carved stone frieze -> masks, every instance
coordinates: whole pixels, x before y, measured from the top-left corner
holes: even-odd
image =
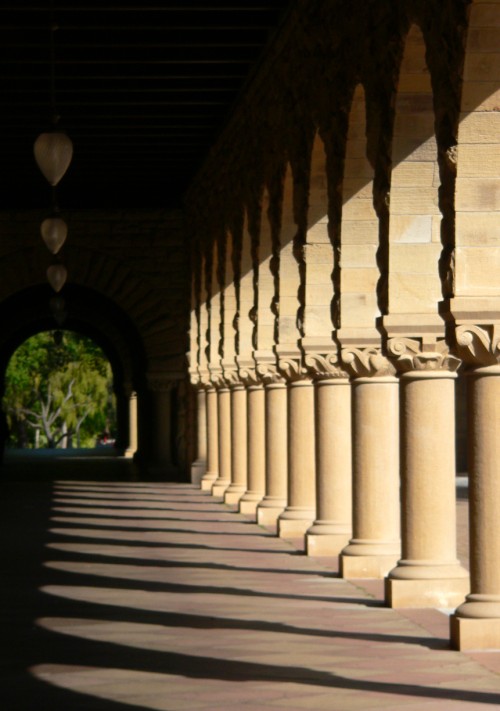
[[[467,324],[456,327],[456,339],[458,351],[466,364],[476,367],[485,367],[500,364],[500,325],[496,324],[486,325],[479,325]]]
[[[341,352],[341,361],[345,365],[346,369],[354,378],[367,377],[379,377],[394,376],[396,372],[395,368],[388,358],[383,355],[379,347],[369,346],[371,347],[353,347],[343,348]]]
[[[437,339],[431,342],[427,342],[420,338],[396,337],[388,340],[387,346],[388,354],[394,361],[397,370],[403,373],[411,371],[444,371],[455,372],[459,367],[462,361],[449,353],[449,347],[445,340]]]
[[[332,379],[337,378],[348,378],[349,376],[346,370],[340,364],[337,349],[327,352],[314,352],[306,351],[304,358],[304,363],[310,377],[316,380]]]

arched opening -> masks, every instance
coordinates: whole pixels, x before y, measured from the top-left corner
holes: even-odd
[[[152,420],[153,416],[151,399],[146,379],[147,361],[143,342],[137,329],[129,317],[112,301],[96,291],[73,284],[66,284],[64,291],[68,314],[63,325],[64,329],[75,332],[90,339],[102,350],[110,364],[113,375],[113,392],[116,399],[116,428],[115,447],[118,454],[129,453],[141,467],[148,464],[153,452]],[[58,327],[48,305],[53,293],[48,285],[38,285],[19,291],[0,303],[0,320],[2,327],[0,338],[0,400],[6,389],[5,375],[11,357],[23,342],[39,332],[52,332]],[[132,399],[137,411],[136,421],[138,430],[134,452],[130,450],[130,412]],[[18,471],[4,472],[4,476],[18,476]],[[111,462],[112,457],[106,457],[106,461]],[[58,448],[58,458],[61,452]]]
[[[112,365],[104,352],[90,337],[68,330],[43,330],[29,337],[12,354],[5,373],[5,388],[2,407],[8,425],[3,437],[8,450],[63,450],[67,453],[75,453],[84,450],[98,450],[102,455],[105,451],[119,453],[116,447],[118,422]]]

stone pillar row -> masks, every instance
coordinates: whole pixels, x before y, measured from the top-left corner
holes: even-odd
[[[452,643],[458,648],[497,647],[500,633],[499,508],[500,494],[498,416],[500,397],[500,335],[497,327],[468,324],[457,327],[458,351],[469,368],[470,404],[471,577],[458,561],[456,551],[454,429],[454,383],[461,360],[451,355],[443,340],[430,345],[411,338],[392,338],[387,343],[387,357],[376,347],[345,347],[341,353],[307,354],[301,359],[284,356],[235,371],[231,381],[217,370],[201,381],[197,407],[201,422],[198,446],[199,459],[207,460],[200,488],[253,516],[260,525],[275,527],[278,535],[288,538],[305,537],[307,555],[339,557],[341,575],[346,578],[385,578],[385,601],[391,607],[432,607],[457,609],[451,620]]]

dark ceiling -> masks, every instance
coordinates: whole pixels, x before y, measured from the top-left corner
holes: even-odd
[[[54,67],[55,103],[61,126],[74,142],[74,160],[56,190],[60,208],[114,207],[171,207],[180,205],[185,190],[227,120],[244,85],[290,5],[290,0],[253,0],[208,2],[191,0],[166,1],[156,0],[54,0],[52,11],[50,1],[4,1],[0,10],[0,91],[2,99],[0,114],[0,208],[44,208],[51,204],[50,187],[38,171],[33,156],[33,140],[51,125],[51,66]],[[55,61],[51,64],[51,34]],[[57,31],[50,32],[52,15]]]

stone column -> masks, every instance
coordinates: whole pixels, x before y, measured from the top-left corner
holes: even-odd
[[[231,405],[231,483],[224,493],[224,502],[228,504],[237,504],[247,489],[247,392],[243,383],[238,381],[231,385],[230,391]]]
[[[249,384],[247,390],[247,426],[248,448],[248,477],[247,490],[240,500],[239,511],[244,514],[255,515],[258,506],[265,494],[265,421],[264,398],[264,387],[253,375],[249,382],[250,371],[246,370],[245,375]]]
[[[347,348],[342,351],[342,360],[354,376],[352,389],[353,463],[353,537],[347,547],[343,549],[340,559],[340,571],[343,578],[382,578],[394,567],[400,556],[399,458],[399,430],[398,381],[393,367],[377,348]]]
[[[223,496],[225,492],[231,483],[231,395],[229,387],[221,377],[218,381],[217,394],[217,412],[218,434],[218,477],[214,482],[211,491],[213,496]]]
[[[124,456],[132,459],[138,448],[138,418],[137,395],[136,391],[132,391],[129,396],[129,442],[126,450]]]
[[[206,390],[207,420],[207,470],[201,481],[201,490],[211,492],[212,487],[218,476],[218,419],[217,392],[214,386],[210,384]]]
[[[201,481],[207,470],[207,417],[206,390],[198,383],[196,394],[197,409],[196,424],[196,459],[191,466],[191,482],[196,485],[200,485]]]
[[[276,368],[260,360],[257,366],[257,370],[261,376],[265,387],[265,494],[258,506],[257,513],[257,521],[259,525],[272,526],[276,525],[278,518],[285,508],[287,503],[287,478],[288,474],[287,459],[287,387],[285,381],[277,372]]]
[[[279,360],[279,368],[288,380],[288,457],[287,506],[278,519],[278,536],[285,538],[294,538],[303,536],[315,518],[316,495],[315,486],[315,434],[314,411],[314,385],[301,366],[301,357],[291,357],[278,346]]]
[[[470,439],[469,484],[470,553],[471,591],[451,618],[451,642],[455,649],[500,649],[500,405],[500,327],[496,325],[462,325],[457,328],[457,342],[464,360],[476,368],[470,374],[469,389],[469,435]]]
[[[442,340],[426,343],[407,338],[393,338],[388,343],[388,353],[397,357],[396,365],[401,372],[402,536],[402,558],[386,579],[385,592],[386,604],[392,607],[456,607],[469,590],[469,576],[456,557],[456,490],[454,394],[455,371],[461,362],[449,354],[446,342]]]
[[[315,379],[316,475],[316,520],[306,533],[306,551],[309,556],[337,556],[347,544],[352,534],[352,455],[351,422],[351,387],[347,373],[338,366],[336,347],[332,345],[331,353],[307,353],[305,361],[310,373]]]

